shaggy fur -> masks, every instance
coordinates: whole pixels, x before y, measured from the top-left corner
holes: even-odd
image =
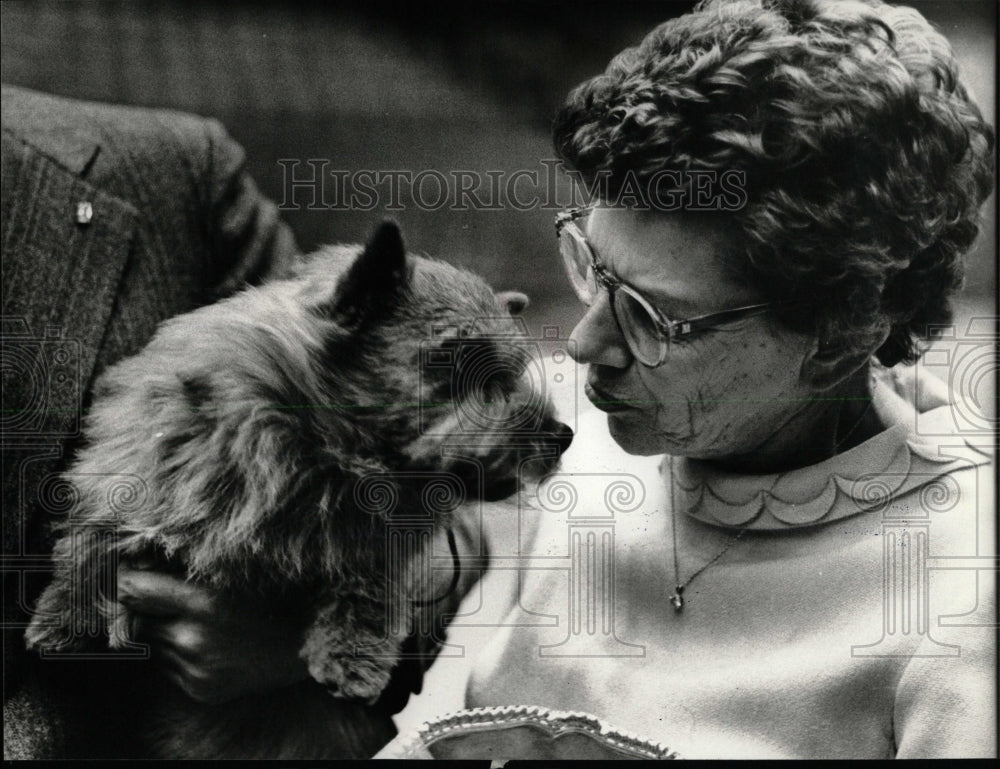
[[[85,651],[96,643],[122,649],[130,644],[131,616],[113,595],[114,565],[119,560],[153,561],[212,587],[257,595],[262,608],[306,625],[303,655],[312,677],[344,700],[373,703],[386,686],[414,617],[387,618],[412,606],[387,578],[385,498],[395,499],[394,510],[420,511],[433,483],[458,484],[457,499],[499,499],[515,493],[523,476],[539,477],[553,468],[572,435],[523,376],[527,355],[514,337],[519,329],[484,281],[439,261],[407,256],[397,228],[386,222],[365,247],[330,247],[305,260],[292,277],[249,289],[221,303],[166,321],[142,353],[111,368],[98,382],[86,429],[87,445],[66,476],[78,498],[55,549],[56,575],[41,597],[26,637],[30,648],[48,651]],[[303,687],[212,709],[170,694],[145,726],[152,755],[165,758],[358,756],[371,748],[331,744],[330,719],[342,721],[349,709],[309,682]],[[467,413],[479,414],[492,429],[469,429]],[[374,479],[381,483],[382,498],[365,485]],[[430,365],[429,350],[449,365]],[[434,525],[449,526],[445,509]],[[522,419],[533,403],[537,419]]]

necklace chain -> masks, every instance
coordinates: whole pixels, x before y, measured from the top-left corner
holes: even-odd
[[[675,613],[679,613],[683,610],[684,602],[683,594],[685,589],[703,572],[721,558],[737,543],[747,530],[743,528],[727,542],[723,549],[691,575],[682,584],[680,574],[677,541],[676,512],[676,501],[672,500],[671,508],[672,542],[675,585],[675,589],[670,598],[670,603],[674,606]],[[670,460],[671,479],[673,479],[673,458],[671,455]]]
[[[672,513],[673,543],[673,550],[675,589],[670,599],[676,613],[681,613],[685,602],[683,596],[684,590],[703,572],[726,554],[740,539],[745,533],[747,529],[742,529],[728,541],[724,548],[683,582],[680,581],[679,564],[676,539],[676,520],[675,513]]]
[[[682,583],[680,579],[680,572],[677,543],[676,512],[676,502],[672,501],[671,508],[672,541],[675,587],[674,593],[669,597],[676,613],[683,611],[684,603],[683,592],[698,576],[724,556],[742,537],[746,533],[747,528],[742,529],[729,539],[723,549],[693,573]],[[872,405],[870,399],[851,429],[835,445],[835,453],[845,444],[847,440],[860,426]],[[670,456],[671,487],[673,487],[673,457]]]
[[[861,425],[872,406],[872,401],[870,398],[857,420],[847,433],[835,443],[834,454],[839,453],[840,449],[845,445],[847,441]]]

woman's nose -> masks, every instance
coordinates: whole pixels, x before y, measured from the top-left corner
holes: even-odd
[[[582,364],[598,364],[618,368],[626,368],[632,363],[632,356],[620,331],[611,309],[609,293],[602,291],[597,295],[584,316],[575,327],[570,337],[569,352],[575,361]]]

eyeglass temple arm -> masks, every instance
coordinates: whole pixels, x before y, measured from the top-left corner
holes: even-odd
[[[554,218],[555,227],[557,235],[561,234],[561,230],[567,223],[575,221],[590,213],[591,207],[584,207],[557,213]]]
[[[788,301],[779,303],[768,303],[751,305],[740,307],[687,319],[666,324],[674,336],[683,335],[702,330],[750,316],[760,314],[773,307],[790,304]]]

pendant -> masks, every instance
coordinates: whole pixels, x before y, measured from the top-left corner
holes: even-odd
[[[673,606],[676,613],[680,613],[683,609],[684,603],[682,595],[685,586],[677,586],[673,595],[671,596],[670,601]]]

